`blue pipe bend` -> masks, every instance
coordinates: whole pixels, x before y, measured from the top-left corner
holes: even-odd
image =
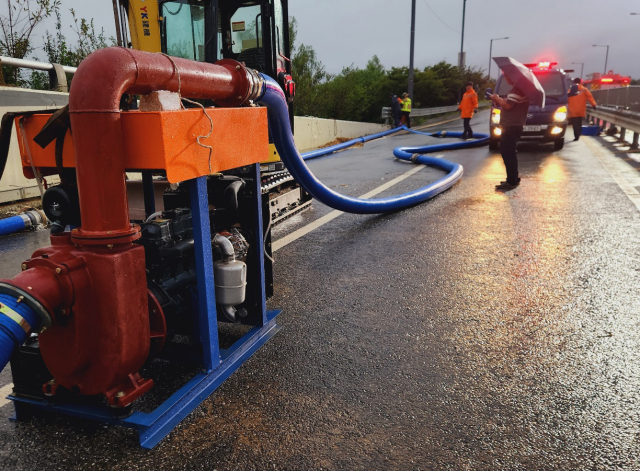
[[[445,177],[429,185],[407,193],[391,197],[375,199],[361,199],[340,194],[327,187],[314,176],[306,165],[304,161],[343,149],[355,144],[398,132],[407,128],[401,127],[373,135],[355,139],[332,147],[300,155],[295,145],[291,131],[287,104],[285,96],[277,82],[265,75],[261,74],[265,84],[263,95],[256,101],[267,106],[269,128],[276,148],[288,170],[297,182],[316,199],[330,207],[345,212],[360,214],[373,214],[397,211],[423,202],[450,188],[462,177],[463,171],[462,165],[437,158],[420,155],[420,152],[432,152],[442,150],[450,150],[486,144],[488,136],[480,134],[475,134],[481,141],[471,141],[463,143],[452,143],[434,146],[397,148],[393,153],[397,158],[440,168],[448,172]],[[448,133],[453,137],[458,137],[462,133]],[[443,133],[434,133],[440,137],[444,137]]]

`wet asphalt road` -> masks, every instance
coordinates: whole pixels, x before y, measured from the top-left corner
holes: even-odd
[[[11,404],[0,408],[0,468],[17,469],[376,469],[640,469],[640,333],[638,326],[640,271],[640,213],[596,157],[595,151],[615,160],[604,140],[583,141],[555,153],[551,147],[521,146],[520,153],[521,187],[503,194],[492,187],[505,176],[500,156],[482,148],[447,153],[446,158],[462,163],[466,174],[454,188],[426,203],[398,213],[379,216],[342,215],[276,252],[275,293],[268,307],[284,309],[278,321],[282,329],[153,451],[140,450],[134,432],[65,418],[35,419],[28,423],[10,424]],[[309,167],[329,186],[348,195],[362,195],[413,167],[390,157],[393,146],[429,143],[426,136],[404,135],[374,141],[363,147],[311,162]],[[14,275],[23,259],[47,240],[43,232],[0,238],[0,277]],[[274,228],[275,240],[331,212],[315,201],[311,209]],[[386,196],[416,188],[443,175],[427,167],[379,196]],[[486,127],[486,112],[476,118],[478,131]],[[6,371],[0,375],[0,388],[11,380]]]

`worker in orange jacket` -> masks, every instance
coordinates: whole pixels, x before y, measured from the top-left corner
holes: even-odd
[[[574,133],[574,141],[578,141],[582,133],[582,121],[586,114],[586,105],[588,100],[595,110],[596,108],[596,102],[589,90],[581,84],[581,78],[576,78],[569,91],[568,106],[568,112],[569,122],[572,124]]]
[[[464,130],[461,139],[465,140],[473,137],[473,132],[470,126],[470,121],[474,114],[478,108],[478,101],[477,94],[473,87],[473,83],[469,82],[466,86],[466,90],[458,107],[458,109],[461,113],[464,125]]]

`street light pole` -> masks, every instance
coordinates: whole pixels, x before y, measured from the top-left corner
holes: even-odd
[[[510,38],[508,37],[505,37],[501,38],[495,38],[490,40],[490,55],[489,62],[488,75],[489,79],[491,79],[491,75],[492,55],[492,45],[493,41],[498,40],[505,40]]]
[[[466,5],[466,1],[468,0],[463,0],[463,8],[462,23],[461,44],[461,48],[459,62],[459,66],[461,70],[461,72],[464,68],[464,61],[465,63],[464,56],[464,31],[465,25]]]
[[[409,79],[408,86],[408,93],[411,100],[413,100],[414,76],[414,54],[415,32],[416,1],[417,0],[412,0],[411,26],[410,51]]]
[[[593,45],[593,47],[606,47],[607,49],[605,61],[604,74],[605,76],[607,72],[608,55],[609,51],[609,45]]]
[[[582,80],[583,74],[584,63],[582,62],[573,62],[570,64],[580,64],[581,66],[581,70],[580,77]]]

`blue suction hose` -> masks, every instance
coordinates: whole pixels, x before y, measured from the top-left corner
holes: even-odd
[[[23,344],[31,331],[38,331],[42,322],[38,315],[27,303],[18,301],[15,297],[7,294],[0,294],[0,371],[2,371],[9,361],[11,356],[16,349]]]
[[[289,172],[302,187],[317,200],[335,209],[345,212],[360,214],[373,214],[397,211],[423,202],[450,188],[462,177],[463,169],[461,165],[437,158],[421,155],[420,153],[471,147],[473,145],[482,145],[488,142],[488,136],[479,134],[473,135],[481,140],[461,143],[452,143],[434,146],[414,147],[400,147],[394,150],[394,154],[397,158],[440,168],[448,172],[445,177],[431,184],[414,191],[392,197],[373,199],[363,199],[346,196],[332,190],[320,182],[310,171],[304,161],[346,148],[360,142],[364,142],[401,131],[404,127],[398,128],[346,142],[332,147],[308,153],[302,158],[295,145],[291,131],[286,97],[277,82],[264,74],[260,74],[264,82],[264,94],[256,101],[267,106],[269,128],[276,148]],[[446,135],[457,137],[462,133],[447,133]],[[443,133],[436,133],[432,136],[444,137]]]

